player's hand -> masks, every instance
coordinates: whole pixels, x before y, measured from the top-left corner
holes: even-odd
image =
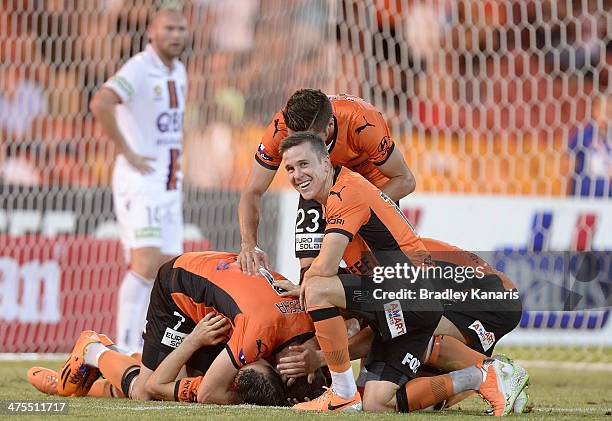
[[[267,253],[255,246],[256,247],[243,246],[238,257],[238,262],[241,267],[242,271],[250,275],[257,275],[259,267],[263,267],[269,270],[269,261]]]
[[[155,160],[155,158],[147,156],[139,155],[131,151],[124,151],[123,154],[126,159],[131,166],[141,174],[147,174],[152,173],[154,169],[149,162]]]
[[[279,359],[277,367],[280,374],[286,376],[290,379],[308,375],[308,382],[311,383],[314,379],[314,372],[322,366],[320,357],[318,352],[310,348],[299,345],[297,346],[289,346],[289,355],[286,356]]]
[[[300,286],[295,284],[288,280],[276,280],[273,286],[281,288],[286,291],[279,294],[283,297],[299,297],[300,293]]]
[[[223,315],[217,314],[210,312],[199,322],[189,336],[194,341],[201,347],[206,346],[216,345],[227,340],[227,333],[231,327],[231,325]]]

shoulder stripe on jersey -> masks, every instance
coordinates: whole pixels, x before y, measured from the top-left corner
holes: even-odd
[[[227,351],[231,361],[234,366],[237,370],[240,370],[241,367],[237,362],[232,352],[230,347],[226,343],[225,348]]]
[[[175,83],[174,80],[168,80],[167,84],[169,93],[169,107],[172,109],[178,108],[178,100]]]
[[[385,159],[380,162],[374,163],[374,165],[379,166],[380,166],[386,163],[389,158],[395,147],[395,143],[393,143],[391,147],[390,147],[386,157],[385,158]]]
[[[353,234],[345,230],[338,228],[330,228],[325,231],[325,234],[332,233],[337,233],[342,234],[348,237],[351,242],[353,238]]]
[[[274,166],[267,163],[262,160],[256,152],[255,157],[256,161],[262,166],[267,169],[275,171],[278,170],[279,166]]]

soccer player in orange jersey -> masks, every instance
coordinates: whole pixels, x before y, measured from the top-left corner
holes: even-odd
[[[255,161],[241,197],[239,209],[239,218],[241,233],[241,249],[239,261],[244,271],[254,273],[259,265],[268,265],[266,253],[257,248],[257,231],[261,198],[271,183],[281,163],[281,156],[278,151],[281,141],[293,132],[308,130],[314,131],[325,140],[331,161],[335,165],[341,165],[359,173],[396,201],[412,192],[415,187],[415,179],[405,162],[401,152],[394,144],[384,117],[375,107],[358,97],[347,95],[326,95],[319,90],[302,89],[295,92],[281,111],[277,112],[264,134],[255,156]],[[321,205],[317,202],[300,197],[295,230],[295,251],[302,267],[306,268],[318,253],[325,228]]]
[[[280,152],[291,183],[305,200],[316,200],[324,206],[327,225],[320,253],[305,274],[300,296],[313,320],[318,341],[332,376],[332,389],[315,401],[296,405],[297,409],[316,410],[361,409],[361,401],[352,375],[348,350],[348,335],[339,309],[346,309],[349,301],[362,302],[361,297],[343,285],[344,276],[337,277],[339,265],[350,241],[357,235],[363,239],[381,266],[388,267],[401,264],[413,268],[427,268],[433,264],[429,252],[398,207],[390,198],[358,174],[341,167],[333,167],[324,143],[314,132],[292,134],[281,142]],[[418,409],[467,390],[478,390],[493,405],[495,415],[507,414],[520,391],[501,379],[507,374],[513,380],[518,374],[514,367],[494,360],[487,360],[476,366],[469,367],[454,374],[432,378],[435,388],[441,391],[409,406],[406,400],[403,386],[415,376],[426,355],[430,341],[443,314],[440,298],[420,296],[418,290],[434,291],[432,280],[417,274],[413,278],[396,275],[385,275],[396,287],[417,294],[408,301],[378,299],[368,310],[379,330],[372,344],[373,361],[368,361],[368,370],[380,373],[378,381],[368,382],[365,393],[365,410],[387,410],[389,402],[393,401],[394,408],[401,411]]]
[[[306,342],[315,335],[311,320],[301,308],[297,299],[281,297],[282,290],[274,286],[275,280],[285,280],[282,276],[262,269],[257,277],[244,274],[236,263],[237,254],[215,252],[185,253],[163,265],[158,274],[152,291],[144,337],[142,363],[111,349],[111,345],[94,332],[86,331],[82,333],[65,365],[60,369],[57,390],[62,396],[82,396],[88,393],[101,371],[117,390],[130,398],[143,400],[156,399],[190,401],[223,404],[246,402],[257,404],[279,405],[286,402],[284,388],[280,377],[266,361],[273,362],[290,344]],[[177,382],[176,376],[183,365],[207,375],[184,378]]]

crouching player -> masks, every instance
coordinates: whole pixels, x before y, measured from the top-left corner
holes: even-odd
[[[60,369],[57,390],[61,396],[85,396],[101,373],[113,384],[115,390],[128,397],[139,400],[160,399],[222,404],[250,403],[264,405],[281,405],[286,403],[284,385],[279,375],[267,361],[274,362],[275,355],[282,356],[288,345],[314,339],[314,329],[309,317],[301,308],[297,299],[281,297],[281,290],[273,286],[274,280],[285,279],[278,274],[264,271],[258,276],[243,274],[236,262],[237,255],[228,253],[206,252],[184,254],[161,266],[153,287],[147,318],[142,359],[141,363],[112,349],[112,343],[106,338],[88,330],[82,333],[64,366]],[[184,378],[176,382],[177,374],[183,365],[206,375]],[[231,325],[231,330],[225,324],[226,318]],[[39,373],[46,378],[50,373]],[[195,329],[195,334],[188,336]]]

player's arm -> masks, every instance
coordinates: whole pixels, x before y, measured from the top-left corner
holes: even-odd
[[[90,103],[90,109],[96,120],[100,124],[107,135],[113,142],[116,146],[120,154],[124,155],[131,166],[141,173],[146,174],[154,171],[149,162],[155,158],[138,155],[131,150],[117,123],[116,110],[117,106],[124,101],[116,91],[104,85],[100,90],[97,91]]]
[[[241,248],[238,261],[243,271],[254,275],[261,264],[268,268],[268,258],[265,253],[257,248],[257,227],[258,229],[262,197],[270,185],[276,173],[276,170],[265,168],[256,161],[254,163],[245,187],[241,195],[239,206],[239,221],[241,237]]]
[[[230,329],[230,325],[225,317],[221,315],[215,315],[211,312],[205,316],[179,346],[166,357],[148,379],[146,385],[147,390],[154,395],[155,399],[166,400],[174,400],[174,395],[176,384],[176,379],[182,367],[197,350],[204,346],[209,346],[218,344],[224,341],[226,332]]]
[[[382,191],[394,201],[398,201],[414,191],[416,187],[416,181],[413,174],[407,165],[400,150],[397,147],[392,150],[387,159],[383,164],[378,166],[382,174],[388,177],[390,179],[380,187],[381,192]]]
[[[226,348],[217,356],[211,365],[199,387],[196,400],[200,403],[219,404],[238,404],[238,398],[236,394],[231,388],[238,370],[233,364]]]
[[[310,278],[315,276],[322,277],[330,277],[336,275],[344,252],[349,242],[349,238],[344,234],[333,232],[327,232],[324,237],[319,255],[315,258],[309,268],[304,275],[304,281],[306,281]]]
[[[379,168],[382,174],[390,179],[379,189],[396,202],[415,190],[416,182],[413,174],[407,165],[400,150],[396,146],[392,139],[386,121],[380,112],[375,109],[369,109],[364,111],[362,115],[352,120],[349,132],[353,134],[355,145],[368,154],[370,162]],[[370,123],[370,126],[363,127],[363,121]]]

